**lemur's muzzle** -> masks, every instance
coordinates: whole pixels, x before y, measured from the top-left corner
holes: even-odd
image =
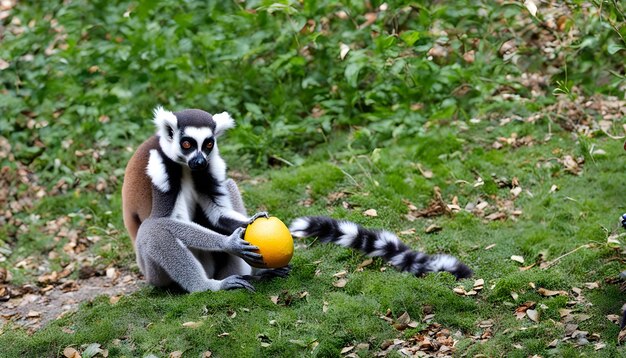
[[[199,153],[191,159],[188,163],[189,166],[191,170],[200,170],[206,168],[208,164],[208,161],[204,158],[202,154]]]

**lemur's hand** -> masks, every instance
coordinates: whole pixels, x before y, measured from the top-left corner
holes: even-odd
[[[242,228],[237,228],[228,238],[228,245],[227,252],[236,256],[240,257],[249,264],[254,266],[261,267],[265,266],[262,255],[256,251],[260,250],[258,247],[251,244],[243,239],[243,237],[245,230]]]
[[[623,214],[620,219],[622,227],[626,229],[626,214]]]
[[[263,211],[264,212],[259,212],[253,215],[250,219],[247,224],[249,224],[248,225],[252,223],[257,219],[261,217],[269,218],[269,214],[268,213]]]

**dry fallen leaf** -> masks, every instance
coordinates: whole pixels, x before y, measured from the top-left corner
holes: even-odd
[[[436,224],[433,224],[429,226],[425,229],[426,234],[427,233],[433,233],[438,232],[442,230],[442,227]]]
[[[425,169],[420,165],[422,164],[418,164],[417,167],[420,172],[424,178],[429,179],[431,179],[433,176],[433,172],[427,169]]]
[[[514,255],[510,257],[510,259],[519,263],[523,264],[525,262],[523,257],[518,255]]]
[[[371,217],[377,217],[378,215],[376,210],[374,209],[369,209],[364,212],[363,211],[363,215]]]
[[[368,258],[362,262],[357,266],[357,270],[360,270],[372,264],[373,263],[373,259],[372,258]]]
[[[533,309],[528,309],[526,312],[527,315],[532,321],[537,322],[539,321],[539,312]]]
[[[202,325],[202,321],[198,322],[189,321],[191,322],[186,322],[182,324],[183,327],[190,328],[194,328],[194,329],[199,327]]]
[[[556,291],[550,290],[543,288],[539,288],[537,291],[540,295],[548,297],[559,295],[563,296],[567,296],[569,294],[565,291]]]
[[[454,292],[460,295],[465,295],[466,293],[465,289],[462,287],[461,286],[453,288],[453,292]]]
[[[484,279],[477,279],[476,281],[475,279],[474,285],[474,289],[477,289],[479,286],[482,290],[482,288],[484,285]]]
[[[606,316],[607,318],[607,319],[616,324],[619,324],[621,319],[619,315],[614,314],[610,314]]]
[[[471,50],[463,54],[463,59],[468,63],[474,63],[475,59],[475,51],[473,50]]]
[[[81,358],[81,356],[80,354],[75,348],[71,347],[66,347],[63,351],[63,355],[67,358]]]
[[[523,303],[523,304],[516,308],[515,313],[517,319],[521,319],[525,317],[526,315],[527,310],[532,309],[535,307],[536,303],[532,301],[528,301]]]
[[[343,278],[338,280],[332,283],[334,287],[343,288],[347,284],[347,280]]]
[[[169,354],[169,358],[181,358],[183,354],[183,352],[181,351],[174,351]]]
[[[344,347],[340,352],[341,355],[346,354],[351,351],[356,347],[354,346],[347,346],[349,347]]]
[[[524,5],[528,10],[532,16],[536,16],[537,10],[538,10],[537,5],[534,0],[525,0],[524,3]]]
[[[343,60],[349,52],[350,51],[350,47],[347,45],[343,43],[340,43],[340,59]]]

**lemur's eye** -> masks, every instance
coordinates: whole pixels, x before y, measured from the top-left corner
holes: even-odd
[[[188,141],[183,141],[181,144],[182,148],[186,149],[190,149],[191,147],[191,143]]]
[[[204,146],[208,149],[211,149],[213,147],[214,143],[212,142],[206,142],[208,143]]]

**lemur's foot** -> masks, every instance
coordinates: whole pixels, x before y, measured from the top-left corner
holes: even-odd
[[[269,214],[266,212],[258,212],[252,216],[248,222],[248,225],[252,223],[257,219],[261,217],[269,218]]]
[[[242,276],[236,275],[232,275],[234,276],[229,276],[225,278],[225,279],[221,281],[220,289],[223,290],[242,289],[246,289],[252,292],[255,292],[255,288]]]
[[[291,265],[288,265],[280,268],[268,269],[263,269],[259,270],[253,275],[243,276],[247,279],[252,280],[263,280],[272,279],[278,277],[283,278],[288,276],[292,268]]]
[[[622,227],[626,229],[626,213],[622,215],[620,219]]]

